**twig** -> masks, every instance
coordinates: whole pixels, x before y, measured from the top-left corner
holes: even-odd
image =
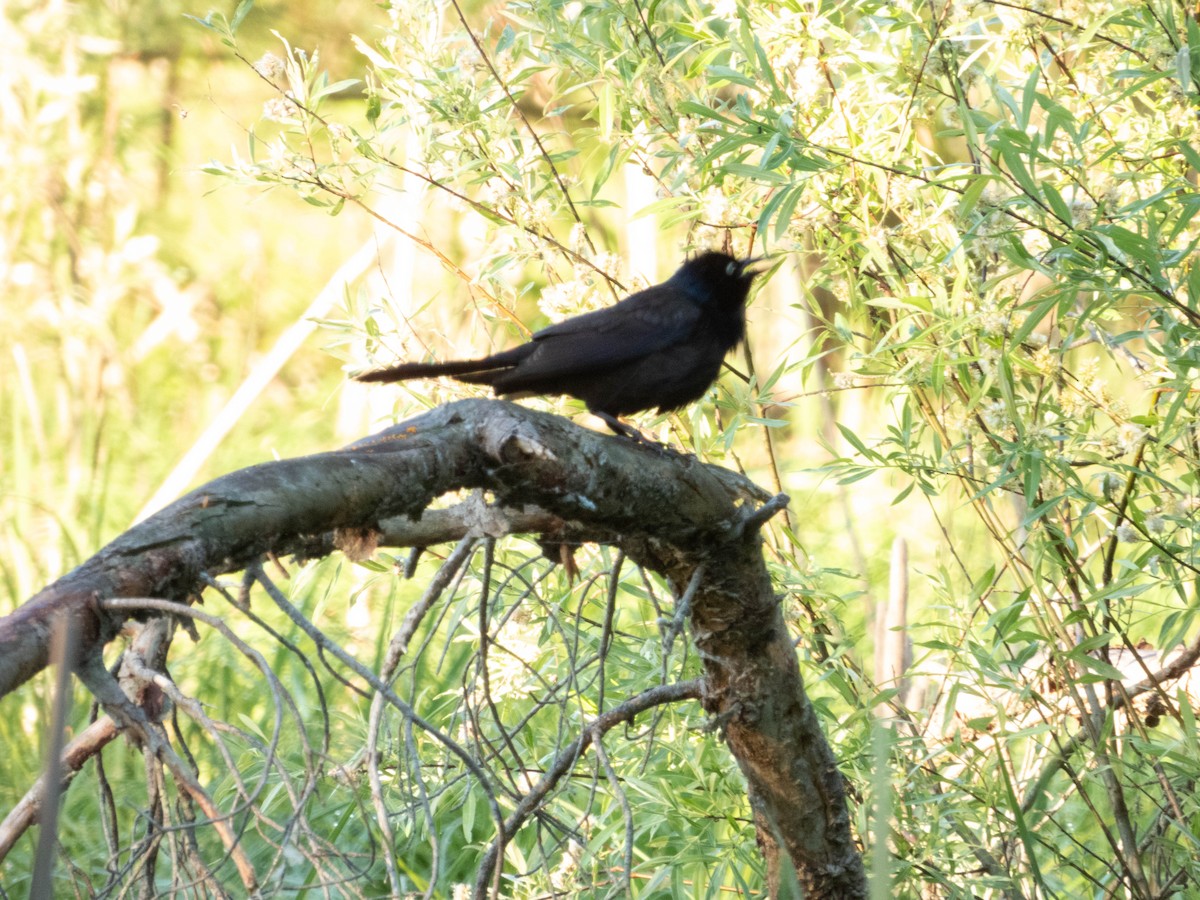
[[[80,678],[104,706],[113,718],[138,738],[148,750],[170,770],[180,788],[185,791],[206,815],[236,867],[245,889],[250,893],[258,891],[259,881],[254,869],[231,829],[227,816],[220,811],[189,769],[142,711],[126,697],[116,680],[104,667],[101,659],[97,656],[85,659],[79,671]]]
[[[562,750],[536,785],[523,797],[505,823],[505,834],[513,835],[535,811],[562,778],[575,764],[582,753],[592,742],[594,733],[604,733],[622,722],[633,720],[635,716],[654,707],[687,699],[700,699],[702,692],[702,680],[695,679],[651,688],[597,717],[585,725],[579,736]],[[486,852],[480,866],[475,885],[475,898],[481,898],[485,893],[497,861],[499,844],[494,840]]]
[[[404,716],[441,743],[464,763],[484,789],[492,816],[497,826],[497,836],[502,837],[505,833],[505,824],[486,772],[472,756],[450,737],[418,714],[373,673],[339,646],[331,641],[292,604],[265,574],[260,564],[247,569],[247,574],[256,579],[275,603],[315,644],[336,658],[344,665],[365,681]]]

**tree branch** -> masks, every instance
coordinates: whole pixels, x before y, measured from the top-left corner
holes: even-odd
[[[102,649],[129,616],[142,615],[155,601],[122,604],[123,596],[186,603],[221,573],[247,569],[315,642],[321,637],[264,577],[260,560],[292,554],[304,560],[340,550],[364,558],[383,542],[418,547],[447,540],[535,530],[551,545],[593,540],[614,544],[637,563],[663,573],[691,597],[690,621],[705,668],[701,700],[720,725],[746,778],[761,838],[786,848],[807,897],[866,897],[861,857],[852,839],[842,778],[803,687],[793,646],[765,566],[759,528],[788,501],[765,492],[737,474],[680,454],[585,430],[562,418],[501,401],[470,400],[449,404],[333,452],[257,465],[216,479],[137,525],[0,622],[0,698],[45,667],[51,623],[65,615],[80,639],[81,661],[94,670]],[[523,818],[497,821],[497,840],[480,868],[477,889],[499,877],[500,848]],[[338,658],[414,722],[425,725],[379,678],[343,653]],[[481,488],[493,494],[492,506],[472,499],[447,510],[427,509],[438,498],[453,491]],[[603,714],[579,738],[579,752],[610,717],[629,711],[628,703]]]
[[[612,537],[615,533],[654,534],[670,542],[686,542],[705,532],[719,533],[732,527],[735,501],[763,496],[752,484],[725,470],[579,428],[558,416],[534,412],[504,401],[467,400],[442,407],[336,451],[257,465],[217,478],[140,523],[0,621],[0,698],[46,667],[51,623],[57,614],[67,615],[80,638],[82,652],[95,651],[114,637],[125,617],[101,612],[95,600],[126,596],[184,600],[200,592],[207,577],[241,570],[265,555],[310,558],[327,554],[333,547],[357,550],[356,535],[420,546],[442,540],[463,527],[489,527],[440,513],[421,515],[436,498],[463,487],[493,490],[501,506],[517,510],[510,526],[499,515],[488,525],[503,532],[529,527],[568,527],[574,539]],[[541,508],[538,514],[520,512],[528,503]]]

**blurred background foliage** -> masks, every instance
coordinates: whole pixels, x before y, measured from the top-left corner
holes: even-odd
[[[1163,896],[1198,892],[1196,690],[1187,678],[1131,698],[1122,691],[1196,643],[1197,360],[1200,284],[1196,255],[1200,33],[1191,7],[1173,2],[614,2],[541,0],[463,7],[423,1],[390,6],[262,4],[212,12],[179,4],[26,3],[6,6],[0,91],[0,294],[8,327],[0,335],[0,568],[10,609],[154,507],[209,477],[265,458],[322,450],[467,389],[427,382],[371,393],[345,383],[346,371],[408,357],[475,354],[670,274],[686,250],[715,245],[779,260],[752,304],[750,345],[706,403],[646,425],[668,440],[792,494],[790,519],[770,535],[770,558],[823,722],[855,791],[857,831],[874,858],[878,897]],[[694,706],[656,719],[653,738],[608,746],[636,812],[635,894],[759,891],[762,877],[744,797],[730,761]],[[534,672],[556,683],[583,672],[602,600],[515,542],[497,558],[537,589],[488,593],[521,647],[502,717],[523,722]],[[529,872],[518,893],[617,891],[623,838],[620,809],[592,769],[553,808],[576,832],[512,844],[511,871]],[[397,583],[387,554],[361,566],[333,560],[295,573],[292,598],[365,660],[376,657],[421,584]],[[445,897],[471,875],[489,825],[477,794],[447,775],[432,831],[415,805],[394,815],[401,888]],[[477,558],[408,675],[407,695],[447,729],[461,726],[479,675],[471,632],[481,564]],[[621,673],[611,696],[697,672],[683,640],[664,650],[657,637],[668,591],[587,550],[584,570],[621,583]],[[244,662],[210,638],[193,650],[175,677],[226,721],[261,724],[271,714]],[[9,807],[36,773],[46,686],[39,678],[0,716],[0,795]],[[313,800],[362,865],[362,894],[388,891],[362,786],[350,781]],[[524,755],[554,745],[596,707],[595,687],[582,678],[522,730]],[[73,883],[109,878],[87,785],[68,794]],[[343,763],[364,740],[366,710],[356,697],[331,690],[332,761]],[[314,684],[283,654],[277,670],[292,674],[308,729],[322,718]],[[436,750],[397,738],[398,785]],[[138,759],[114,746],[105,763],[135,783]],[[28,862],[13,854],[0,876],[17,893]],[[887,596],[907,596],[907,617],[881,611]],[[216,780],[220,762],[197,747],[199,766]],[[529,401],[575,414],[578,403]]]

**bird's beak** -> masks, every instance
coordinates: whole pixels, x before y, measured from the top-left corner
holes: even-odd
[[[748,274],[753,277],[764,273],[770,266],[773,261],[770,257],[764,256],[741,260],[740,265],[742,274]]]

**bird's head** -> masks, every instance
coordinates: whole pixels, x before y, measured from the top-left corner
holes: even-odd
[[[757,258],[740,259],[718,251],[705,251],[686,261],[672,278],[704,303],[714,301],[726,308],[744,305],[754,278],[763,272],[759,265],[765,259]]]

